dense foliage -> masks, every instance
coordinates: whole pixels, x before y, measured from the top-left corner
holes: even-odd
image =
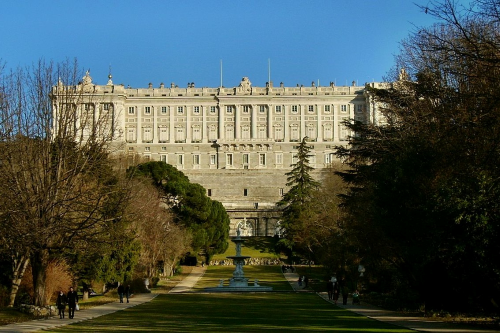
[[[500,6],[497,1],[476,1],[472,11],[459,10],[453,1],[433,2],[425,11],[441,19],[442,23],[429,28],[422,28],[402,43],[402,51],[398,58],[399,73],[394,84],[382,89],[371,88],[370,92],[386,119],[384,123],[367,125],[352,121],[346,125],[357,134],[351,138],[349,147],[338,147],[338,156],[347,162],[351,170],[339,173],[353,187],[343,201],[350,219],[357,230],[357,236],[363,245],[360,255],[363,259],[386,269],[390,274],[391,283],[389,287],[426,304],[426,309],[468,310],[473,309],[497,309],[500,302],[500,265],[497,257],[500,252],[500,213],[498,200],[500,191],[500,36],[498,29]]]
[[[228,247],[229,218],[224,208],[220,202],[210,199],[206,194],[206,190],[200,185],[195,183],[191,183],[188,178],[180,171],[174,167],[163,162],[148,162],[129,169],[128,172],[136,177],[144,176],[152,179],[154,183],[161,191],[164,196],[165,202],[171,207],[174,214],[175,222],[184,226],[192,232],[192,248],[196,251],[200,250],[206,254],[207,260],[214,254],[224,252]]]

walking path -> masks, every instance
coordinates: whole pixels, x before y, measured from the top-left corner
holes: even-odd
[[[348,299],[347,305],[342,305],[342,302],[337,302],[337,306],[370,318],[402,327],[422,332],[457,333],[497,333],[500,331],[470,325],[460,324],[453,324],[440,321],[428,320],[422,317],[406,315],[393,311],[386,310],[364,303],[352,305],[352,299]],[[294,290],[298,292],[313,292],[312,290],[308,290],[298,285],[298,274],[294,273],[284,273],[284,275]],[[326,301],[333,304],[334,302],[329,300],[326,292],[317,294]]]
[[[67,315],[65,319],[59,319],[59,316],[51,317],[47,319],[41,319],[18,323],[11,324],[3,326],[0,326],[0,332],[8,332],[12,333],[25,332],[33,332],[51,329],[95,318],[122,310],[128,308],[136,306],[150,301],[158,295],[154,294],[137,294],[130,298],[128,303],[119,303],[119,301],[98,306],[88,309],[77,311],[76,310],[74,319],[69,319]]]
[[[189,292],[204,274],[206,270],[206,267],[202,267],[196,266],[197,267],[193,267],[193,269],[190,274],[186,277],[179,283],[173,288],[168,292],[170,293],[180,293]]]
[[[444,322],[434,321],[429,321],[422,317],[408,316],[399,313],[378,308],[362,302],[360,305],[352,305],[352,300],[349,299],[347,305],[337,304],[337,306],[373,319],[421,332],[458,333],[498,333],[498,330],[484,329],[480,327],[457,324],[449,324]],[[22,332],[32,332],[50,329],[98,317],[151,301],[158,295],[152,294],[138,294],[131,298],[129,303],[123,303],[115,302],[76,312],[74,319],[60,319],[56,317],[45,319],[31,321],[3,326],[0,326],[0,332],[9,332],[13,333]],[[180,293],[189,292],[206,271],[206,267],[195,267],[191,273],[181,282],[171,290],[170,293]],[[298,275],[295,273],[284,273],[285,277],[295,291],[312,293],[313,291],[298,285]],[[326,293],[318,293],[325,301],[330,302]]]

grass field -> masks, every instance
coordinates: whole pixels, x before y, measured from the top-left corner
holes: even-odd
[[[259,332],[265,331],[280,332],[396,332],[413,332],[410,330],[404,329],[363,317],[337,307],[323,300],[315,294],[309,293],[273,293],[183,294],[172,294],[160,295],[151,302],[88,321],[45,332],[109,332],[113,331],[132,332]]]

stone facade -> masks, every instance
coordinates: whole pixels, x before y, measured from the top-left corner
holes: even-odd
[[[253,87],[248,77],[243,78],[238,87],[196,88],[194,83],[189,83],[186,88],[179,88],[175,83],[166,88],[163,83],[156,89],[151,84],[146,88],[131,88],[113,84],[110,75],[108,85],[95,85],[88,72],[80,84],[83,92],[92,97],[91,101],[74,106],[92,112],[109,114],[115,152],[128,155],[131,160],[140,155],[146,160],[165,161],[183,171],[191,180],[205,187],[210,197],[223,203],[231,218],[230,235],[236,235],[237,226],[242,227],[242,235],[272,236],[278,233],[280,213],[275,204],[287,190],[285,174],[294,162],[297,147],[302,138],[307,136],[313,149],[311,163],[317,170],[317,178],[334,160],[334,146],[346,144],[349,133],[341,122],[351,118],[365,122],[377,122],[380,116],[377,106],[367,93],[365,86],[337,86],[332,83],[327,86],[315,86],[314,82],[309,86],[286,87],[282,84],[275,88],[271,82],[264,87]],[[63,89],[61,84],[53,88],[54,110],[58,110],[57,94]],[[381,83],[371,83],[375,88]]]

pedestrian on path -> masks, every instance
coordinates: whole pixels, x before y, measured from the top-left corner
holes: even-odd
[[[298,282],[298,286],[301,287],[302,287],[302,279],[299,275]]]
[[[128,304],[129,302],[129,298],[131,294],[131,288],[129,283],[125,288],[125,294],[127,301]]]
[[[121,283],[118,287],[117,291],[119,296],[120,303],[123,303],[124,291],[125,293],[124,287]]]
[[[331,279],[329,280],[327,280],[327,288],[328,298],[330,301],[334,299],[333,298],[334,285]]]
[[[71,319],[75,318],[74,317],[75,310],[78,302],[78,296],[76,291],[74,291],[73,287],[70,287],[70,289],[66,295],[68,304],[69,314],[69,318]]]
[[[58,313],[60,317],[60,319],[64,319],[65,315],[65,310],[67,302],[67,298],[63,291],[61,290],[58,295],[56,302],[56,305],[58,309]]]

